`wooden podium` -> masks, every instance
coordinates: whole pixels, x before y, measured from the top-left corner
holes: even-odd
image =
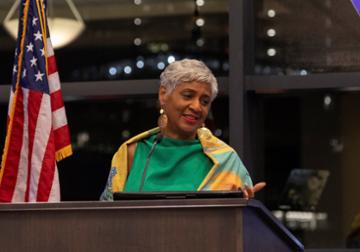
[[[260,202],[253,200],[248,201],[241,199],[173,199],[169,200],[152,200],[112,202],[77,202],[22,204],[0,204],[0,241],[1,251],[11,252],[15,251],[58,252],[112,252],[143,251],[170,252],[175,251],[196,252],[221,251],[230,252],[234,251],[261,252],[303,251],[303,245],[283,227]]]

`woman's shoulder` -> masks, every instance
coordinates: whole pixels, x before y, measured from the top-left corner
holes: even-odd
[[[137,142],[143,139],[145,139],[149,137],[158,132],[159,132],[159,128],[155,128],[148,130],[134,136],[125,142],[125,144],[129,145],[133,143]]]
[[[214,152],[222,152],[235,153],[234,149],[229,145],[220,139],[213,135],[209,129],[203,127],[203,128],[198,129],[198,137],[205,151]]]
[[[126,160],[130,161],[129,164],[131,164],[132,161],[135,154],[136,146],[138,142],[151,136],[160,130],[158,128],[154,128],[146,131],[134,136],[121,144],[120,146],[114,154],[112,159],[112,163],[115,164],[125,163],[125,164],[129,163]]]
[[[132,137],[121,144],[118,150],[119,152],[122,148],[126,147],[127,149],[130,148],[135,148],[137,142],[147,138],[158,132],[159,132],[159,128],[154,128],[149,130],[148,130],[138,134]]]

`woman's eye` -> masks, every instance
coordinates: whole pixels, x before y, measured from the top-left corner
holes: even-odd
[[[202,105],[205,106],[209,105],[210,101],[209,99],[202,99],[201,102]]]
[[[193,96],[189,93],[183,93],[182,96],[187,99],[193,98],[191,97]]]

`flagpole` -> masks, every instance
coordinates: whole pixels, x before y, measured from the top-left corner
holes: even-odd
[[[8,151],[10,139],[12,129],[13,119],[15,111],[15,107],[19,90],[20,82],[20,78],[23,60],[24,45],[25,41],[25,36],[27,28],[27,24],[26,26],[27,20],[30,1],[31,0],[24,0],[24,9],[23,16],[20,20],[24,21],[19,25],[19,34],[21,30],[21,33],[20,50],[18,58],[17,70],[17,74],[15,88],[14,96],[11,104],[9,104],[10,108],[9,119],[7,127],[7,130],[3,152],[0,173],[0,184],[1,184],[4,171],[4,168],[6,163]],[[22,25],[22,29],[20,29],[20,25]],[[21,2],[18,3],[21,4]]]

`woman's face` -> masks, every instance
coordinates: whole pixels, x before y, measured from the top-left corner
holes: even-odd
[[[187,82],[177,85],[171,93],[167,95],[165,87],[161,86],[160,85],[159,96],[160,103],[164,110],[168,118],[168,123],[163,134],[169,137],[180,139],[194,139],[196,135],[196,130],[204,123],[209,111],[211,103],[211,89],[209,84],[193,81],[195,82]]]

